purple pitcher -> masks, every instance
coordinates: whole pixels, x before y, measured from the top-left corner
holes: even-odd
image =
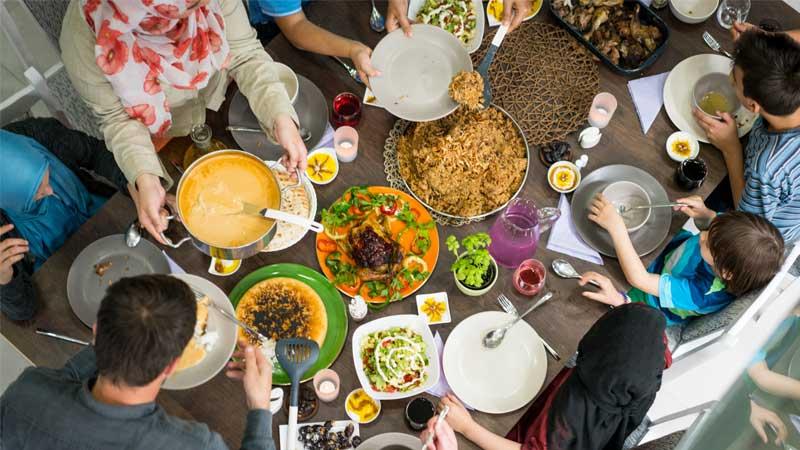
[[[517,198],[511,200],[506,208],[495,221],[489,232],[492,240],[488,250],[499,265],[513,269],[517,268],[524,260],[532,258],[536,251],[540,233],[546,231],[560,216],[560,209],[551,207],[543,208],[538,208],[532,200]]]

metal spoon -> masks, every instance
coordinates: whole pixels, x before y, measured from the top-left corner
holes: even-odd
[[[551,266],[554,272],[560,277],[570,279],[580,279],[581,275],[574,268],[569,262],[563,259],[557,259],[552,262]],[[595,281],[590,279],[589,284],[599,288],[602,287]]]
[[[733,56],[727,51],[722,48],[720,44],[708,31],[703,33],[703,39],[706,44],[713,50],[719,53],[721,53],[729,58],[733,59]]]
[[[133,248],[138,245],[141,239],[142,235],[141,231],[142,229],[140,224],[138,220],[134,220],[129,226],[126,231],[125,236],[125,240],[126,244],[129,248]]]
[[[370,26],[372,30],[379,33],[385,31],[385,20],[381,13],[377,9],[375,5],[374,0],[372,0],[372,8],[371,15],[369,21]]]
[[[623,205],[619,205],[617,208],[619,214],[622,215],[630,211],[638,209],[647,209],[667,207],[683,206],[687,206],[687,204],[678,202],[669,202],[671,203],[659,204],[655,204],[641,205],[630,207]]]
[[[239,126],[227,126],[226,129],[227,131],[238,132],[244,132],[257,133],[264,134],[263,130],[259,128],[255,128]],[[304,142],[310,141],[311,137],[311,133],[305,128],[301,127],[298,131],[300,135]]]
[[[486,334],[483,340],[483,345],[488,348],[492,349],[500,345],[508,330],[510,329],[524,317],[531,312],[549,300],[553,296],[553,292],[548,292],[531,307],[506,325],[500,328],[495,329]]]

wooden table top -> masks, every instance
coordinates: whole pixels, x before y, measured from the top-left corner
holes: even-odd
[[[129,198],[117,194],[69,239],[65,245],[43,265],[34,278],[41,308],[33,321],[18,324],[0,317],[1,332],[37,365],[58,367],[79,349],[74,345],[33,334],[36,326],[88,340],[92,334],[70,310],[66,293],[67,277],[70,265],[84,247],[101,237],[122,232],[135,217],[135,209]],[[626,84],[628,80],[600,66],[600,88],[617,96],[619,107],[599,146],[586,152],[591,156],[587,172],[609,164],[630,163],[651,173],[666,189],[670,199],[686,194],[673,183],[674,164],[664,152],[664,141],[675,129],[662,110],[647,135],[643,135]],[[162,391],[157,401],[171,414],[205,423],[222,435],[231,448],[238,448],[245,424],[246,406],[242,386],[220,374],[202,386],[187,391]],[[575,280],[560,280],[549,272],[546,285],[557,297],[525,319],[562,355],[562,363],[548,358],[548,382],[561,368],[563,363],[574,351],[581,336],[607,308],[583,298]],[[320,208],[330,205],[348,187],[355,184],[386,185],[382,153],[384,141],[395,118],[382,109],[365,106],[359,127],[360,153],[355,163],[344,164],[335,182],[316,188]],[[452,313],[452,323],[433,327],[445,340],[453,327],[465,318],[480,311],[496,309],[496,295],[504,292],[520,307],[528,301],[513,290],[510,270],[501,269],[499,280],[490,293],[478,298],[465,297],[456,289],[448,267],[453,258],[441,247],[439,265],[421,292],[448,291]],[[242,268],[229,278],[208,275],[209,258],[189,245],[166,252],[188,272],[206,277],[228,293],[242,277],[260,267],[280,262],[295,262],[319,270],[315,255],[314,238],[310,234],[290,250],[245,259]],[[269,53],[315,83],[330,102],[336,94],[347,90],[362,95],[364,87],[355,83],[333,59],[295,49],[280,35],[267,46]],[[368,29],[369,4],[358,1],[314,2],[307,8],[310,20],[328,29],[374,46],[382,36]],[[672,30],[668,48],[646,75],[667,71],[687,56],[709,52],[700,35],[707,29],[727,48],[733,47],[727,33],[712,19],[694,26],[679,23],[665,8],[660,13]],[[345,419],[344,395],[358,386],[349,341],[356,324],[351,321],[347,344],[332,367],[342,378],[341,396],[334,404],[323,404],[313,420]],[[361,428],[363,438],[390,431],[412,433],[403,420],[404,401],[386,401],[379,419]],[[800,28],[800,16],[785,3],[774,1],[754,1],[749,20],[756,22],[767,17],[778,19],[785,29]],[[555,206],[559,196],[548,187],[540,161],[531,160],[531,172],[521,197],[535,199],[541,206]],[[700,152],[711,170],[705,184],[694,193],[706,197],[726,174],[720,152],[705,144]],[[478,421],[491,430],[504,435],[523,414],[525,408],[502,415],[473,414]],[[570,257],[578,271],[593,269],[609,275],[621,290],[628,287],[616,260],[607,258],[601,268]],[[417,313],[412,297],[377,313],[370,313],[368,320],[388,315]],[[460,237],[469,233],[488,230],[492,219],[460,228],[439,227],[442,240],[450,233]],[[222,130],[227,110],[227,102],[219,114],[209,113],[209,121],[222,139],[233,145],[232,137]],[[542,243],[535,257],[547,264],[561,255],[548,251]],[[545,9],[535,19],[523,26],[536,26],[537,21],[553,22]],[[685,220],[674,214],[669,236],[673,236]],[[273,433],[277,441],[277,425],[287,422],[283,411],[274,418]],[[647,264],[667,242],[643,259]],[[461,437],[461,448],[476,448]],[[181,148],[178,140],[169,147]]]

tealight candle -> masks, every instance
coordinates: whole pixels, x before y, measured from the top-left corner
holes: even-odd
[[[338,374],[334,371],[330,369],[323,369],[314,376],[312,381],[317,397],[324,402],[331,402],[338,398],[340,381]]]
[[[347,126],[340,126],[334,133],[334,147],[337,158],[340,162],[348,163],[356,159],[358,150],[358,133],[354,128]]]
[[[588,117],[588,121],[591,126],[599,128],[603,128],[607,126],[614,114],[617,107],[617,100],[612,94],[605,92],[596,95],[593,100]]]

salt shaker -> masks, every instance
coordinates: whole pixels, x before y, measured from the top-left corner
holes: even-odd
[[[367,314],[368,310],[367,304],[365,300],[360,296],[356,294],[350,301],[348,308],[351,318],[357,322],[359,322],[365,318]]]

